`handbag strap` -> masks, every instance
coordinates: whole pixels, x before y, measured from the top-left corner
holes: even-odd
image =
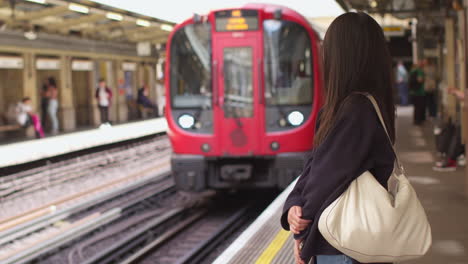
[[[395,147],[392,142],[386,127],[385,122],[383,118],[379,107],[377,102],[373,96],[371,94],[367,93],[360,93],[365,96],[369,99],[373,106],[383,127],[394,153],[396,166],[399,171],[399,175],[404,173],[404,169],[398,157]]]

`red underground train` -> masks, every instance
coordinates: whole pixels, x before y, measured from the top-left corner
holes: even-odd
[[[306,153],[312,149],[315,121],[319,110],[322,87],[319,59],[319,37],[305,18],[298,13],[286,7],[264,4],[250,4],[241,8],[216,10],[205,16],[196,15],[177,26],[171,34],[167,43],[166,74],[166,116],[169,128],[168,133],[173,149],[171,164],[177,187],[182,190],[199,191],[211,189],[284,188],[300,174]]]

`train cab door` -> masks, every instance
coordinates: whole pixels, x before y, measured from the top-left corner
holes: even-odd
[[[261,68],[261,56],[259,43],[261,43],[259,36],[250,32],[232,33],[232,35],[241,34],[244,36],[235,38],[227,34],[220,36],[216,36],[213,42],[213,55],[214,73],[213,80],[215,84],[213,93],[215,118],[215,132],[220,147],[219,154],[226,156],[248,156],[257,153],[260,145],[263,123],[260,117],[261,113],[259,106],[258,96]]]

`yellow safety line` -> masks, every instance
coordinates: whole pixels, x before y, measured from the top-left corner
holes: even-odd
[[[269,264],[274,258],[283,246],[284,244],[287,240],[290,234],[290,232],[281,229],[270,244],[263,252],[259,257],[255,263],[256,264]]]

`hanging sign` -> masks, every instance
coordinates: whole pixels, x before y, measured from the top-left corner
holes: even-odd
[[[136,63],[129,62],[125,62],[123,63],[122,64],[122,69],[125,71],[136,71]]]
[[[92,61],[84,60],[73,60],[72,63],[72,70],[75,71],[91,71],[94,69]]]
[[[36,62],[36,69],[41,70],[59,70],[60,68],[60,61],[57,59],[37,59]]]
[[[0,69],[23,69],[24,65],[23,58],[21,57],[2,56],[1,56],[0,57]]]

